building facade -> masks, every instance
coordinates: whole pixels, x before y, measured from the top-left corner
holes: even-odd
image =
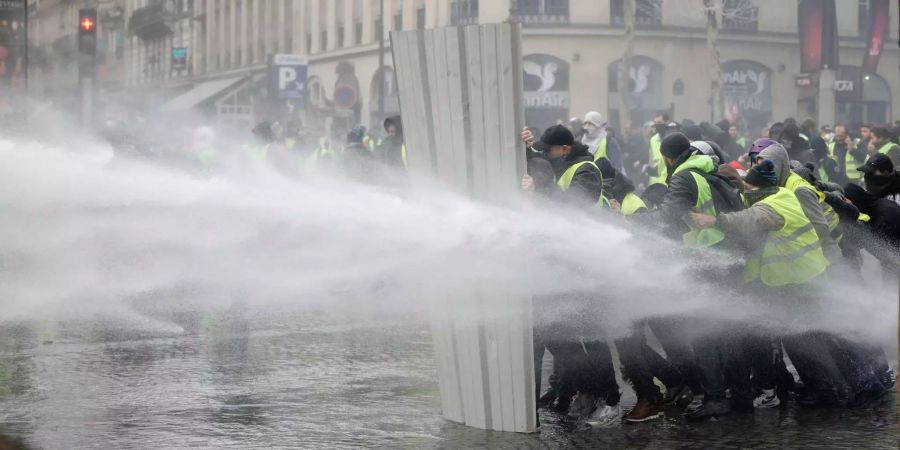
[[[632,122],[647,120],[658,110],[669,110],[676,119],[719,120],[711,115],[711,54],[707,45],[707,22],[702,0],[636,0],[632,66],[628,86],[618,87],[618,65],[625,47],[624,0],[126,0],[97,3],[122,10],[121,30],[109,32],[113,52],[106,82],[111,92],[124,91],[133,97],[145,91],[166,110],[198,109],[214,115],[224,122],[246,125],[287,112],[314,126],[375,125],[387,116],[399,113],[390,53],[389,31],[509,21],[523,23],[527,117],[530,124],[541,126],[596,109],[618,124],[622,89],[628,97]],[[777,0],[721,0],[719,48],[726,113],[757,125],[789,117],[817,117],[816,82],[801,71],[797,3]],[[863,73],[859,68],[866,52],[871,0],[837,0],[840,67],[835,68],[838,87],[835,118],[826,122],[889,122],[900,115],[900,52],[898,48],[898,3],[890,1],[887,39],[876,71]],[[275,54],[305,55],[309,63],[306,101],[272,101],[267,80],[268,59]],[[79,2],[57,2],[71,7]]]

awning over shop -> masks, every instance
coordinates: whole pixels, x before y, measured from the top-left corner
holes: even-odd
[[[209,81],[200,83],[190,90],[170,100],[161,107],[161,111],[171,112],[188,110],[201,103],[221,93],[246,78],[244,77],[235,77],[231,78]]]

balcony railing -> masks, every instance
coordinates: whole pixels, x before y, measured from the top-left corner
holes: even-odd
[[[568,0],[514,0],[510,12],[511,18],[525,25],[542,25],[565,24],[569,23],[569,4]]]

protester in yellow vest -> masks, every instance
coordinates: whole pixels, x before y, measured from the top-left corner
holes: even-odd
[[[871,138],[869,142],[869,148],[868,153],[870,158],[876,154],[883,154],[889,157],[895,167],[900,167],[900,146],[892,140],[897,138],[891,134],[890,130],[884,127],[873,127],[871,130]]]
[[[760,153],[753,158],[752,165],[764,160],[770,160],[774,165],[774,169],[777,176],[778,187],[786,187],[795,193],[807,217],[813,225],[822,244],[826,256],[832,261],[836,261],[842,256],[836,241],[831,235],[831,228],[829,224],[829,220],[825,215],[821,198],[809,184],[792,172],[787,150],[780,144],[774,144],[761,149]]]
[[[558,192],[552,195],[562,203],[582,208],[591,209],[603,204],[603,183],[602,176],[598,167],[593,161],[593,156],[583,144],[576,142],[571,131],[563,125],[556,125],[545,130],[540,139],[541,143],[545,148],[544,155],[550,162],[557,182]],[[522,180],[522,188],[527,191],[535,192],[534,178],[525,173]],[[527,128],[522,131],[522,137],[528,147],[532,146],[535,138]]]
[[[624,170],[621,153],[618,143],[615,138],[608,136],[606,128],[607,122],[600,113],[595,111],[591,111],[586,114],[582,123],[584,133],[581,138],[581,142],[588,147],[590,152],[594,155],[594,161],[596,162],[601,158],[606,158],[610,163],[614,169],[623,174]]]
[[[653,133],[650,138],[649,155],[647,170],[649,177],[648,186],[659,183],[666,184],[668,176],[666,164],[660,152],[661,141],[665,134],[670,120],[669,115],[665,113],[661,113],[654,116],[653,125]]]
[[[723,236],[715,230],[697,230],[689,220],[688,213],[692,211],[712,214],[743,209],[741,198],[727,178],[716,173],[717,167],[713,159],[694,147],[685,135],[678,131],[665,136],[660,145],[660,151],[666,165],[671,172],[668,189],[663,201],[656,212],[648,215],[648,225],[663,227],[664,233],[673,237],[678,236],[688,247],[708,247],[722,242]]]
[[[846,125],[839,124],[834,127],[834,138],[828,145],[830,157],[836,162],[836,169],[833,179],[831,175],[827,181],[836,182],[843,185],[847,182],[857,182],[861,180],[862,174],[855,169],[865,161],[858,158],[856,145],[848,133]]]
[[[763,160],[750,170],[744,180],[745,198],[750,207],[746,210],[714,216],[692,213],[692,220],[697,228],[717,227],[730,237],[757,244],[751,251],[744,268],[743,279],[757,294],[783,302],[793,301],[785,309],[802,319],[804,303],[798,300],[810,301],[812,285],[822,279],[829,264],[824,254],[814,227],[808,219],[794,193],[779,185],[774,163],[769,160]],[[811,392],[817,390],[847,393],[848,385],[828,347],[831,336],[825,333],[813,333],[803,332],[782,337],[784,346]],[[763,394],[754,399],[753,404],[756,408],[777,406],[779,402],[776,392],[775,362],[761,365],[754,364],[754,382],[763,389]],[[771,340],[764,331],[746,333],[744,351],[758,353],[764,362],[768,353],[771,362]],[[743,371],[732,373],[731,385],[747,386],[750,375],[749,367],[743,366]],[[751,393],[732,387],[732,402]],[[709,409],[727,409],[721,398]]]
[[[561,337],[557,335],[550,341],[537,340],[534,344],[536,360],[542,357],[545,348],[550,350],[560,367],[582,367],[587,373],[575,377],[565,371],[559,376],[567,376],[565,384],[567,390],[559,393],[560,402],[557,406],[567,411],[571,417],[582,420],[590,425],[601,427],[618,423],[621,419],[620,395],[613,366],[602,361],[612,361],[609,345],[597,339],[600,333],[587,333],[580,336],[566,335]],[[547,158],[557,181],[554,189],[548,191],[538,190],[535,181],[538,174],[522,176],[521,187],[528,192],[544,192],[551,201],[591,212],[602,198],[602,186],[601,173],[587,147],[576,141],[571,131],[563,125],[556,125],[545,130],[540,139],[543,155],[534,158]],[[534,320],[538,327],[559,319],[558,309],[580,311],[590,311],[592,302],[579,298],[574,293],[535,303],[535,316],[544,318]],[[522,138],[528,148],[532,148],[535,141],[531,131],[526,128],[522,130]],[[584,313],[567,318],[567,325],[584,323]],[[553,303],[553,318],[540,306]],[[540,363],[536,363],[536,386],[540,386]],[[585,407],[569,408],[571,399],[577,392],[578,396],[571,404]],[[562,348],[575,348],[579,351],[563,351]],[[539,330],[536,335],[543,335]]]

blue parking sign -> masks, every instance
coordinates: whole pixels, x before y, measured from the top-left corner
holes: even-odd
[[[270,92],[274,100],[295,99],[303,99],[305,95],[308,73],[308,65],[307,58],[301,55],[283,54],[278,54],[273,57],[270,69]]]

